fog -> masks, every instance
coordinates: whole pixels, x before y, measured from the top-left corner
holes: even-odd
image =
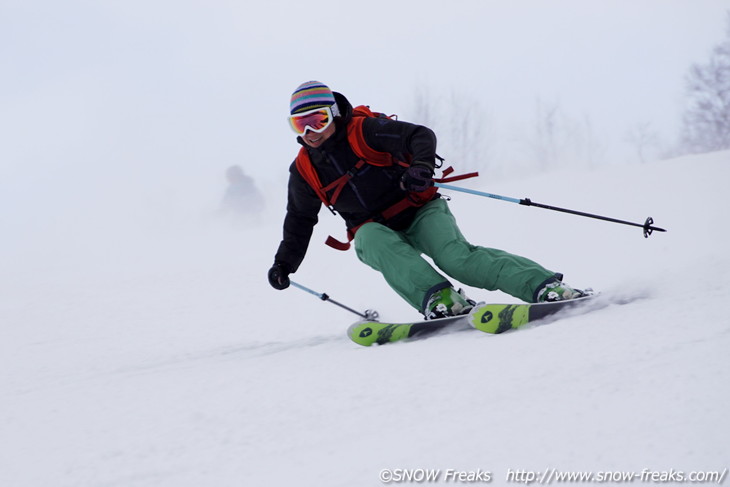
[[[381,468],[489,469],[498,485],[510,469],[634,470],[718,470],[725,468],[727,429],[727,320],[719,303],[728,300],[727,226],[720,225],[727,207],[728,151],[657,161],[674,144],[679,127],[685,74],[692,62],[702,62],[724,34],[727,0],[466,1],[320,2],[0,0],[0,414],[0,435],[8,446],[0,458],[0,484],[33,486],[374,485]],[[344,333],[354,316],[295,289],[271,290],[265,277],[280,237],[288,167],[298,148],[286,121],[290,93],[301,81],[319,79],[352,100],[437,129],[440,153],[460,171],[478,168],[482,176],[463,185],[637,222],[651,214],[667,231],[644,240],[639,229],[464,195],[450,195],[461,229],[477,243],[524,255],[566,274],[574,286],[643,297],[634,303],[499,337],[470,332],[367,350],[350,342]],[[327,234],[343,238],[343,222],[324,211],[306,260],[295,280],[359,310],[374,308],[388,321],[415,319],[417,314],[351,252],[337,252],[322,244]],[[237,163],[254,178],[267,203],[255,220],[233,221],[220,215],[226,168]],[[642,165],[626,136],[638,123],[657,136]],[[535,115],[554,111],[561,131],[553,146],[544,146]],[[472,298],[500,301],[505,295],[468,289]]]
[[[657,136],[654,156],[671,146],[676,138],[682,105],[683,77],[691,63],[702,61],[723,35],[728,4],[723,0],[679,1],[521,1],[508,3],[491,1],[373,1],[358,7],[341,2],[128,1],[120,2],[2,0],[0,7],[0,218],[9,235],[25,245],[42,237],[45,246],[90,224],[162,226],[214,212],[224,189],[224,169],[239,163],[268,195],[274,220],[281,214],[288,166],[298,146],[285,122],[290,91],[302,81],[318,78],[354,102],[400,115],[401,119],[425,123],[415,97],[423,93],[444,157],[464,170],[478,165],[487,178],[516,176],[508,168],[532,169],[536,109],[553,107],[577,125],[589,126],[595,164],[634,163],[637,156],[625,140],[628,129],[646,123]],[[481,115],[481,136],[466,148],[455,141],[454,125],[466,107],[476,107]]]

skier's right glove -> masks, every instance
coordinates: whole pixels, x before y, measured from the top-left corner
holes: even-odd
[[[268,272],[268,279],[271,286],[278,290],[282,290],[288,288],[290,285],[290,281],[289,277],[290,271],[288,265],[284,263],[280,262],[275,262]]]

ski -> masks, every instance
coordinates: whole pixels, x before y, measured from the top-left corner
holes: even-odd
[[[406,323],[386,323],[375,321],[359,321],[350,326],[347,333],[351,340],[360,345],[369,346],[376,344],[380,345],[404,340],[423,337],[436,334],[440,332],[453,331],[457,329],[470,329],[467,319],[469,315],[460,315],[451,317]]]
[[[359,345],[368,346],[421,338],[438,334],[473,328],[491,334],[497,334],[522,327],[527,324],[537,322],[562,312],[584,308],[595,296],[586,296],[578,299],[554,302],[525,304],[491,304],[479,303],[467,314],[431,320],[397,323],[389,323],[370,320],[359,321],[350,326],[347,332],[350,339]]]
[[[492,334],[497,334],[548,318],[559,313],[563,313],[569,310],[576,310],[586,307],[589,302],[596,302],[593,295],[565,301],[523,304],[479,304],[468,315],[469,324],[475,329]]]

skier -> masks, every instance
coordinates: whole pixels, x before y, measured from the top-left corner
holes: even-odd
[[[446,201],[436,191],[433,180],[436,155],[436,136],[428,127],[382,117],[354,117],[352,104],[343,96],[316,80],[299,85],[291,96],[289,121],[303,149],[289,170],[287,210],[283,225],[283,237],[268,275],[269,283],[280,291],[290,285],[289,275],[297,271],[305,256],[323,200],[344,219],[359,259],[381,273],[391,288],[428,319],[468,313],[475,303],[453,287],[449,277],[466,285],[489,290],[500,290],[526,302],[560,301],[580,297],[585,293],[563,283],[561,274],[546,269],[534,261],[501,250],[472,245],[463,237]],[[410,155],[411,164],[378,165],[373,161],[384,155],[402,161],[405,154]],[[429,255],[440,271],[426,261],[421,254]],[[320,187],[313,186],[312,181],[320,181]]]

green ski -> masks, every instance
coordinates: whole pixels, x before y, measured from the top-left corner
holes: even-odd
[[[460,315],[432,320],[407,323],[383,323],[376,321],[362,321],[349,326],[348,335],[352,341],[364,346],[369,346],[375,344],[382,344],[415,338],[419,338],[454,329],[466,329],[470,328],[467,321],[468,315]]]
[[[541,303],[523,304],[486,304],[478,305],[469,313],[469,324],[473,327],[486,333],[497,334],[526,325],[567,310],[579,308],[584,306],[594,297],[589,295],[584,297],[571,300]]]
[[[469,314],[431,320],[419,321],[407,323],[386,323],[368,320],[358,322],[350,326],[348,330],[348,335],[352,341],[364,346],[379,345],[400,341],[419,338],[442,333],[473,328],[491,334],[497,334],[535,322],[560,312],[570,309],[582,308],[594,296],[587,296],[578,299],[554,302],[527,304],[477,304]]]

